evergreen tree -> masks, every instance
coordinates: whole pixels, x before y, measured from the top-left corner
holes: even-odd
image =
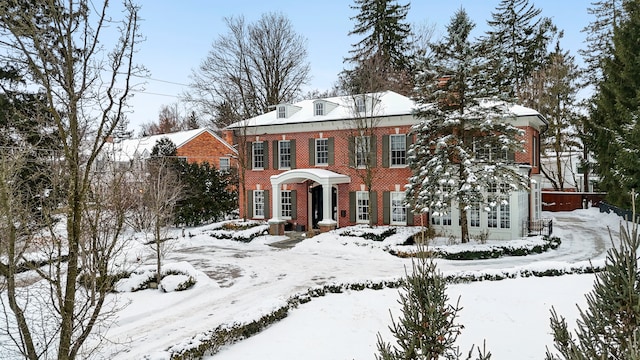
[[[457,322],[458,312],[462,310],[459,304],[460,300],[452,304],[446,293],[446,281],[438,270],[432,258],[420,257],[412,263],[412,272],[406,275],[400,294],[399,303],[401,307],[402,314],[397,322],[392,319],[392,324],[389,328],[396,341],[396,346],[386,343],[378,333],[378,353],[376,360],[418,360],[459,359],[461,355],[459,348],[454,345],[464,326]],[[491,354],[484,351],[478,351],[478,360],[489,359]],[[472,348],[467,359],[471,358]]]
[[[350,94],[356,94],[389,90],[407,94],[411,89],[409,72],[410,60],[408,55],[410,48],[408,41],[411,31],[410,26],[405,22],[409,8],[409,4],[403,5],[398,4],[396,0],[354,0],[355,5],[350,7],[360,12],[353,19],[356,23],[349,35],[364,36],[359,42],[355,43],[350,51],[351,56],[344,60],[354,65],[353,69],[343,71],[341,78],[343,88]]]
[[[175,223],[190,226],[194,226],[213,221],[223,220],[227,214],[231,213],[237,209],[238,194],[236,189],[233,185],[233,174],[230,172],[220,171],[206,162],[202,163],[194,163],[180,162],[180,178],[185,187],[184,197],[177,204],[175,214]]]
[[[524,84],[519,95],[523,105],[531,107],[539,111],[547,120],[549,124],[547,129],[541,137],[541,153],[554,161],[550,164],[541,163],[541,171],[557,191],[563,191],[565,186],[565,180],[572,176],[575,182],[570,185],[577,186],[575,179],[575,174],[564,174],[565,169],[573,166],[567,166],[567,162],[572,160],[564,155],[580,151],[582,147],[577,132],[581,127],[581,119],[577,97],[579,89],[578,83],[579,71],[574,58],[568,51],[563,51],[558,40],[554,51],[550,55],[543,68],[533,72],[531,76]]]
[[[566,320],[553,309],[551,311],[551,327],[554,338],[555,347],[559,354],[553,354],[548,348],[546,359],[551,360],[563,359],[570,360],[595,359],[640,359],[640,279],[638,269],[638,249],[640,242],[637,223],[633,222],[630,227],[620,226],[620,239],[619,248],[614,247],[608,251],[604,271],[597,274],[593,290],[586,295],[586,309],[579,308],[579,316],[575,333],[575,338],[570,334]],[[632,193],[632,205],[635,209],[636,194]]]
[[[597,172],[600,177],[600,188],[608,193],[607,198],[610,202],[624,207],[629,205],[627,195],[631,189],[637,189],[640,184],[640,158],[637,154],[640,150],[640,126],[637,119],[640,114],[640,48],[637,44],[637,40],[640,36],[640,4],[636,1],[628,1],[623,4],[624,13],[623,20],[619,26],[614,26],[613,39],[613,53],[611,57],[603,59],[603,81],[600,82],[589,119],[585,124],[586,131],[590,136],[590,148],[594,151]]]
[[[170,139],[166,137],[162,137],[162,138],[158,140],[152,149],[151,156],[152,158],[157,157],[173,157],[177,156],[177,147]]]
[[[624,0],[596,0],[591,3],[592,6],[588,8],[588,13],[596,17],[582,31],[586,33],[586,48],[579,50],[579,53],[582,57],[586,66],[584,70],[587,84],[595,86],[603,80],[602,69],[604,59],[611,58],[613,51],[613,42],[612,42],[614,27],[620,23],[623,17],[623,13],[622,4]]]
[[[408,163],[412,170],[407,191],[407,197],[416,213],[430,211],[432,216],[441,216],[449,213],[454,201],[459,207],[463,242],[469,242],[467,210],[474,208],[490,209],[499,206],[508,207],[508,195],[511,191],[528,188],[528,178],[512,166],[515,151],[522,149],[519,139],[521,131],[508,123],[509,114],[509,103],[495,94],[498,90],[485,86],[488,74],[481,63],[478,48],[473,45],[469,36],[474,25],[461,8],[452,18],[443,41],[434,46],[432,63],[425,61],[423,75],[417,81],[417,95],[415,99],[419,106],[416,114],[421,120],[413,129],[417,139],[409,151]]]
[[[547,47],[555,34],[555,27],[549,18],[540,18],[541,10],[536,8],[526,0],[502,0],[492,15],[492,19],[487,21],[490,28],[483,41],[493,80],[493,85],[511,97],[515,97],[519,92],[522,85],[533,72],[541,67],[547,55]]]

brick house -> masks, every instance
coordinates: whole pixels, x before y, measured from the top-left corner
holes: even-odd
[[[428,220],[426,216],[411,213],[404,206],[404,187],[412,172],[407,163],[407,151],[413,140],[410,129],[418,121],[413,115],[414,101],[391,91],[378,93],[300,101],[294,104],[278,104],[273,111],[230,125],[227,129],[240,145],[244,143],[247,165],[245,180],[246,193],[240,195],[241,215],[246,210],[249,218],[268,220],[273,234],[280,234],[287,228],[307,229],[316,228],[322,231],[371,221],[379,225],[419,225]],[[514,165],[531,178],[531,192],[522,191],[510,193],[509,208],[478,214],[477,227],[470,227],[471,234],[489,231],[491,238],[502,239],[521,237],[529,221],[540,218],[539,133],[547,125],[544,119],[537,111],[516,105],[510,109],[514,113],[513,124],[524,130],[524,152],[516,154],[513,159]],[[457,210],[453,207],[448,219],[432,219],[431,223],[440,233],[454,235],[460,231],[456,218]],[[363,180],[363,159],[369,159],[374,180],[370,195]],[[357,121],[367,117],[375,120],[366,129],[359,127]]]
[[[207,162],[220,170],[226,170],[237,166],[237,152],[234,147],[214,132],[207,128],[202,128],[191,130],[149,136],[136,139],[128,139],[117,142],[108,143],[103,153],[103,157],[98,161],[99,165],[106,159],[122,166],[132,166],[149,158],[157,141],[163,138],[168,138],[177,146],[177,156],[191,163]]]

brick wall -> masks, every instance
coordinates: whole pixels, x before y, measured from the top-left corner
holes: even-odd
[[[193,163],[209,162],[209,164],[214,165],[218,170],[220,167],[220,157],[224,157],[229,158],[231,167],[236,166],[236,161],[232,155],[231,157],[232,150],[218,139],[211,134],[205,131],[189,141],[177,149],[177,155],[186,157],[188,162]]]
[[[270,177],[281,173],[287,170],[274,169],[272,141],[277,140],[295,140],[296,146],[296,168],[317,168],[326,169],[341,174],[348,175],[351,179],[351,183],[337,185],[338,193],[338,223],[340,227],[351,225],[349,214],[349,192],[366,190],[362,176],[364,170],[355,169],[349,166],[349,141],[350,131],[342,129],[322,132],[303,132],[281,135],[264,135],[250,138],[247,142],[258,141],[267,141],[269,146],[268,155],[269,169],[259,170],[246,170],[246,190],[262,189],[272,191]],[[409,126],[402,127],[378,127],[375,131],[376,139],[376,165],[372,191],[376,191],[378,208],[377,215],[377,224],[383,224],[382,198],[385,191],[404,191],[404,186],[411,175],[410,167],[388,168],[382,167],[382,135],[405,134],[410,130]],[[322,138],[334,138],[334,164],[329,166],[321,166],[311,165],[309,160],[309,138]],[[309,227],[308,211],[309,193],[310,180],[302,184],[287,184],[289,189],[296,189],[298,210],[297,219],[289,221]],[[523,163],[532,163],[532,150],[531,139],[538,134],[535,129],[529,127],[525,129],[525,152],[516,154],[516,161]],[[240,194],[241,215],[246,204],[245,194]],[[414,218],[414,224],[420,224],[421,218],[417,214]],[[266,203],[271,214],[271,206],[270,199],[266,199]],[[531,173],[539,173],[536,166]],[[251,166],[249,150],[249,159],[247,163]]]

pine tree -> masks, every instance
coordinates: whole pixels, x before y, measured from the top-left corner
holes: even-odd
[[[565,174],[566,165],[567,159],[565,155],[580,151],[582,147],[577,132],[581,127],[581,119],[577,97],[579,89],[578,83],[579,71],[574,58],[568,51],[563,51],[558,40],[554,51],[540,70],[533,72],[531,77],[524,84],[519,95],[522,104],[538,110],[548,121],[548,127],[541,140],[541,153],[554,161],[552,164],[541,164],[541,170],[557,191],[564,191],[565,181],[572,175],[575,181],[575,174]],[[574,181],[573,186],[577,186]]]
[[[386,343],[378,333],[378,354],[375,359],[382,360],[420,360],[459,359],[461,355],[455,343],[464,326],[457,322],[458,312],[462,310],[459,297],[455,303],[451,303],[446,293],[447,286],[444,277],[437,271],[436,266],[432,258],[420,257],[412,262],[412,272],[407,274],[400,293],[399,303],[401,307],[402,314],[397,322],[392,319],[392,324],[389,328],[396,341],[396,346]],[[478,360],[489,359],[491,354],[484,351],[478,351]],[[471,357],[472,348],[467,359]]]
[[[397,0],[354,0],[355,5],[350,7],[360,12],[353,19],[356,23],[349,35],[365,36],[350,49],[351,56],[344,60],[354,65],[353,69],[343,71],[341,78],[344,89],[350,94],[355,94],[391,90],[406,94],[411,89],[409,72],[410,60],[408,54],[410,47],[408,40],[411,33],[410,26],[405,22],[409,8],[409,4],[403,5],[397,4]]]
[[[546,359],[551,360],[563,359],[570,360],[595,359],[620,359],[631,360],[640,358],[640,279],[638,269],[638,249],[640,242],[637,221],[625,228],[621,223],[619,248],[615,247],[608,251],[604,271],[597,274],[593,290],[586,295],[586,309],[579,308],[579,317],[574,337],[570,334],[566,320],[553,309],[551,311],[551,325],[556,350],[561,354],[553,354],[548,348]],[[636,194],[632,192],[632,205],[635,209]],[[633,219],[637,220],[634,212]]]
[[[489,75],[479,60],[478,48],[472,45],[469,35],[474,25],[462,8],[452,18],[443,41],[434,46],[433,63],[426,60],[422,77],[417,80],[417,95],[415,99],[419,106],[416,114],[421,120],[413,129],[416,139],[409,152],[408,162],[412,170],[407,191],[407,197],[416,213],[431,212],[431,216],[441,216],[449,213],[454,202],[459,206],[463,242],[469,242],[467,209],[489,209],[498,206],[508,206],[507,194],[515,190],[528,188],[528,179],[513,167],[514,153],[522,148],[519,139],[521,131],[508,123],[509,103],[496,95],[497,90],[484,85]],[[502,190],[488,192],[498,187]]]
[[[536,8],[526,0],[502,0],[492,15],[492,19],[487,22],[491,29],[487,31],[486,36],[483,40],[487,58],[491,67],[490,71],[493,75],[493,84],[511,97],[515,97],[519,92],[522,85],[533,72],[541,67],[547,54],[547,47],[555,34],[555,27],[549,18],[540,17],[541,9]]]
[[[590,148],[594,151],[596,162],[596,169],[600,178],[600,188],[608,193],[607,198],[610,202],[624,207],[629,205],[627,194],[633,189],[637,189],[640,184],[640,159],[637,155],[640,150],[640,126],[637,119],[640,114],[640,96],[638,96],[640,87],[640,48],[637,44],[637,40],[640,36],[640,4],[636,1],[626,1],[623,6],[624,11],[623,20],[619,26],[614,27],[612,56],[603,59],[603,80],[599,84],[593,107],[588,120],[585,124],[586,130],[591,137]]]
[[[596,17],[582,31],[586,33],[586,48],[579,50],[579,53],[582,57],[586,67],[584,71],[587,84],[596,86],[599,82],[603,80],[602,71],[603,62],[605,58],[610,58],[612,54],[613,44],[612,40],[614,29],[622,20],[623,16],[622,4],[624,0],[598,0],[592,2],[587,12]]]

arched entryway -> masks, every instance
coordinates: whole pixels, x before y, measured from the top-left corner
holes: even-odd
[[[334,214],[337,210],[333,204],[337,204],[337,198],[333,202],[334,192],[334,185],[342,184],[352,182],[349,176],[333,172],[328,170],[311,168],[313,169],[296,169],[287,171],[277,175],[271,176],[272,194],[271,200],[272,212],[272,217],[269,221],[271,234],[282,234],[284,231],[284,225],[285,221],[281,217],[281,202],[280,195],[282,184],[299,183],[311,181],[320,185],[310,189],[318,192],[315,204],[318,208],[316,215],[317,218],[315,223],[319,227],[321,231],[327,231],[335,228],[337,224]],[[311,192],[312,202],[314,196]]]

